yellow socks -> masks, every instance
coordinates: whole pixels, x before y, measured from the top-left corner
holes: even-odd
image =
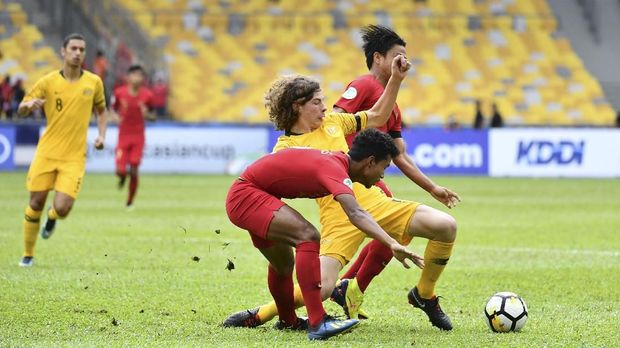
[[[434,296],[435,284],[443,271],[450,257],[454,243],[448,243],[430,240],[428,243],[424,253],[425,265],[417,285],[418,292],[421,297],[428,300]]]
[[[273,319],[278,313],[277,307],[274,301],[272,301],[265,305],[260,306],[257,314],[259,318],[261,323],[265,323]],[[299,308],[305,305],[302,295],[301,290],[298,284],[295,284],[294,289],[294,296],[295,308]]]
[[[24,250],[24,256],[33,256],[34,248],[37,238],[39,232],[41,211],[37,211],[33,210],[29,205],[25,210],[25,214],[23,224]]]
[[[48,210],[48,214],[47,215],[49,219],[55,220],[60,218],[60,217],[53,206]]]

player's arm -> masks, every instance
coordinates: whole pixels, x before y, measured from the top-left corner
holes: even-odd
[[[95,107],[96,118],[97,120],[98,136],[95,141],[95,148],[99,150],[104,148],[104,144],[105,136],[107,128],[107,124],[108,112],[104,104],[99,106]]]
[[[107,128],[108,115],[104,93],[104,88],[101,79],[97,78],[95,90],[94,101],[94,108],[96,115],[97,120],[98,136],[95,141],[95,148],[99,150],[103,149],[104,145],[105,136]]]
[[[397,157],[393,159],[394,164],[400,169],[403,174],[423,189],[431,194],[437,200],[449,208],[456,206],[457,202],[460,202],[460,198],[458,194],[444,187],[437,185],[419,169],[411,157],[407,154],[405,144],[403,139],[399,137],[393,139],[400,153]]]
[[[18,112],[18,116],[24,117],[27,116],[34,111],[35,111],[42,108],[43,104],[45,103],[45,99],[40,99],[36,98],[28,101],[23,101],[19,104],[17,114]]]
[[[18,116],[23,117],[27,116],[34,111],[42,108],[46,100],[45,97],[45,80],[43,79],[38,81],[32,89],[23,99],[19,104],[17,112]]]
[[[395,258],[402,263],[405,268],[411,268],[404,259],[410,259],[420,268],[424,268],[424,262],[423,258],[417,255],[400,244],[386,233],[376,222],[371,215],[359,206],[354,196],[350,194],[339,194],[334,199],[339,202],[349,219],[351,223],[370,237],[379,241],[390,248]]]
[[[367,111],[368,118],[367,123],[367,128],[374,128],[383,126],[388,120],[394,107],[400,86],[411,66],[407,59],[401,55],[397,55],[392,62],[391,69],[392,73],[383,93],[371,109]]]

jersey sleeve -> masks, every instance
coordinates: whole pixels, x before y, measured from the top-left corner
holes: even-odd
[[[362,110],[362,106],[368,97],[370,90],[367,86],[365,81],[361,80],[353,80],[349,85],[345,91],[337,101],[334,105],[334,107],[338,107],[344,110],[349,113],[353,113]]]
[[[44,77],[37,81],[31,90],[24,96],[23,100],[24,102],[29,101],[33,99],[46,99],[47,80],[48,79]]]
[[[362,111],[355,114],[345,113],[334,113],[330,114],[331,120],[339,124],[345,136],[354,133],[361,131],[367,127],[367,123],[368,117],[366,112]]]
[[[318,178],[322,185],[335,197],[341,194],[349,194],[354,195],[353,189],[353,183],[344,167],[339,165],[333,161],[329,161],[322,166],[320,178]]]
[[[106,103],[104,93],[104,89],[102,80],[98,77],[97,76],[95,87],[94,98],[93,102],[95,107],[101,107],[105,108],[106,107]]]
[[[388,130],[387,128],[387,133],[394,139],[398,138],[402,138],[402,133],[401,135],[402,127],[402,119],[400,110],[398,110],[395,106],[395,110],[393,110],[393,114],[394,118],[393,122],[390,123],[389,128]]]

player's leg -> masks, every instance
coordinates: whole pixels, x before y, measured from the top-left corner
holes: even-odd
[[[19,265],[23,267],[33,266],[34,249],[39,231],[40,225],[40,219],[44,205],[49,191],[38,191],[36,192],[30,192],[30,198],[29,203],[25,210],[23,225],[24,253]]]
[[[285,204],[278,211],[274,212],[267,234],[267,240],[281,244],[294,246],[296,250],[295,257],[296,273],[301,293],[308,312],[308,334],[310,339],[325,339],[350,329],[358,324],[358,320],[347,320],[343,321],[335,320],[328,316],[323,308],[321,296],[321,276],[319,256],[319,240],[320,236],[317,230],[295,210]],[[272,247],[260,250],[269,261],[271,266],[269,270],[269,287],[276,304],[282,325],[281,326],[295,329],[300,327],[300,323],[295,313],[295,306],[292,273],[292,264],[287,257],[283,256],[281,249]]]
[[[267,239],[294,246],[296,250],[295,262],[298,281],[308,312],[310,326],[317,326],[326,315],[320,295],[321,286],[320,262],[319,257],[320,243],[320,234],[303,216],[289,206],[285,205],[273,214],[273,218],[267,234]],[[293,283],[290,277],[290,302],[286,309],[290,309],[294,313]],[[281,320],[289,324],[290,314],[283,312],[282,308],[278,306]]]
[[[294,246],[296,250],[295,260],[297,276],[304,300],[307,305],[310,325],[308,335],[310,339],[324,339],[348,330],[358,324],[357,320],[341,321],[335,320],[326,315],[320,296],[319,232],[295,210],[286,205],[280,200],[257,189],[247,182],[237,180],[228,192],[226,203],[227,213],[231,221],[236,225],[249,231],[256,246],[264,250],[270,245],[257,245],[257,240],[262,240],[268,243],[274,243]],[[273,294],[283,298],[275,298],[282,320],[288,321],[286,325],[294,326],[298,323],[294,309],[292,275],[283,277],[275,272],[273,280],[280,283],[275,285],[286,290]],[[263,253],[270,262],[276,263],[271,271],[285,272],[287,267],[266,249]],[[232,314],[224,323],[225,326],[246,326],[238,323],[238,319],[242,319],[244,312]]]
[[[362,266],[366,262],[366,258],[371,250],[373,251],[371,258],[371,260],[377,260],[369,262],[376,262],[376,265],[387,265],[392,258],[392,254],[390,249],[384,246],[379,242],[373,240],[366,244],[366,245],[359,254],[356,259],[349,267],[346,272],[342,275],[341,279],[354,279]],[[375,184],[387,197],[393,197],[393,195],[384,181],[381,180]],[[364,284],[365,280],[359,285],[363,292],[366,288],[368,284]],[[369,283],[372,278],[367,281]]]
[[[329,298],[331,295],[337,282],[339,273],[342,268],[342,264],[338,259],[328,256],[322,255],[320,257],[321,273],[321,298],[323,301]],[[272,302],[259,306],[256,314],[259,323],[263,324],[278,316],[278,309],[275,302]],[[301,289],[298,284],[295,284],[294,289],[294,302],[295,308],[300,308],[306,306],[302,295]]]
[[[332,300],[340,304],[349,317],[367,318],[368,314],[365,310],[361,309],[364,293],[371,282],[386,266],[392,258],[392,253],[390,249],[379,242],[373,240],[366,245],[362,251],[365,255],[362,260],[358,256],[359,267],[354,278],[343,278],[332,294]],[[382,189],[375,187],[369,189],[353,187],[361,207],[367,210],[385,231],[402,244],[408,243],[409,237],[405,237],[410,220],[418,204],[413,202],[395,199],[386,195]]]
[[[115,150],[115,155],[116,175],[118,178],[118,189],[120,190],[123,188],[126,181],[126,171],[128,158],[126,150],[123,143],[119,141]]]
[[[32,162],[27,175],[26,186],[30,194],[29,203],[25,210],[23,225],[24,251],[23,256],[19,264],[21,266],[33,266],[34,249],[39,231],[40,225],[40,219],[49,191],[53,188],[56,178],[55,164],[51,161],[44,158],[35,157]]]
[[[42,229],[41,234],[44,239],[48,239],[53,233],[55,229],[57,220],[66,218],[71,210],[80,191],[85,169],[85,163],[80,161],[68,161],[59,163],[57,169],[58,173],[54,187],[56,191],[52,205],[47,213],[47,219],[45,225]]]
[[[446,266],[451,255],[454,242],[456,238],[457,227],[455,219],[446,213],[424,205],[419,205],[411,222],[408,233],[412,237],[421,237],[429,240],[424,253],[425,265],[417,285],[408,294],[409,301],[412,305],[425,311],[433,325],[445,330],[452,330],[452,325],[448,316],[442,311],[435,293],[435,287],[438,280]]]
[[[136,142],[132,144],[128,154],[128,160],[130,168],[129,173],[130,177],[128,197],[126,205],[127,207],[131,207],[133,203],[138,188],[139,176],[138,171],[142,155],[144,144],[144,139],[136,139]]]

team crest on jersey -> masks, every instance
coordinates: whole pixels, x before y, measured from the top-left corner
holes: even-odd
[[[85,88],[83,91],[83,95],[85,96],[89,96],[93,95],[94,92],[93,89],[89,88]]]
[[[326,127],[325,129],[327,133],[333,136],[337,134],[338,130],[339,129],[335,126],[328,126],[330,127]]]
[[[353,99],[357,96],[357,92],[356,88],[355,88],[351,86],[351,87],[348,88],[342,95],[343,98],[349,100]]]
[[[349,178],[347,178],[343,180],[343,184],[350,188],[351,189],[353,189],[353,183],[351,179]]]

